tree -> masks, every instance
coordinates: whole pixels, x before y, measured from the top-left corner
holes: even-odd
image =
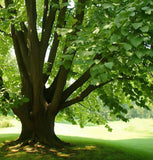
[[[14,96],[9,95],[6,99],[10,101],[14,113],[20,120],[22,124],[22,131],[18,141],[21,142],[27,142],[31,141],[40,142],[52,146],[61,146],[65,144],[56,135],[54,131],[54,126],[55,118],[58,113],[64,112],[68,113],[71,121],[75,121],[74,117],[76,112],[80,106],[86,107],[84,100],[88,100],[91,105],[85,110],[85,114],[80,116],[81,120],[85,115],[91,122],[100,123],[100,119],[95,120],[98,113],[102,109],[97,105],[92,108],[92,103],[96,98],[92,95],[99,95],[97,101],[102,100],[103,106],[109,106],[111,114],[125,121],[127,120],[123,114],[128,112],[122,105],[127,104],[132,108],[130,101],[134,101],[140,107],[148,108],[148,104],[152,102],[153,98],[152,94],[153,66],[152,36],[153,30],[152,28],[153,2],[148,0],[142,2],[139,0],[129,1],[125,0],[121,2],[118,0],[112,0],[108,2],[104,0],[101,1],[97,0],[93,1],[89,0],[73,0],[74,6],[69,4],[73,4],[68,0],[44,0],[43,2],[38,0],[26,0],[24,1],[6,0],[1,2],[1,6],[0,13],[2,17],[0,30],[2,38],[11,36],[21,79],[21,94],[22,98],[18,97],[17,101],[14,101]],[[1,86],[5,87],[2,74],[1,75]],[[93,100],[91,101],[85,97],[89,97]],[[90,118],[95,117],[93,122]],[[90,113],[86,112],[88,108]]]

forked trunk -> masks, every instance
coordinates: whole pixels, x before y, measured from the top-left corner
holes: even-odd
[[[18,112],[17,116],[19,117],[22,125],[22,128],[21,133],[17,141],[18,142],[25,144],[34,143],[40,142],[39,143],[47,145],[53,147],[63,147],[66,143],[60,140],[56,135],[54,130],[55,118],[57,113],[49,112],[45,111],[40,112],[35,115],[31,115],[31,113],[27,114],[29,112],[25,112],[25,109],[24,112]]]

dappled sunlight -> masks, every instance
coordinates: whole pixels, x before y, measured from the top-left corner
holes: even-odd
[[[37,160],[42,159],[52,160],[65,159],[70,159],[77,160],[82,158],[83,159],[94,159],[96,160],[101,159],[99,160],[104,159],[106,158],[114,160],[115,159],[126,159],[135,160],[134,156],[138,156],[143,157],[139,160],[145,159],[144,158],[147,154],[149,158],[149,156],[153,155],[153,151],[152,147],[153,143],[153,138],[139,139],[140,138],[135,139],[131,139],[127,140],[128,139],[120,140],[109,140],[95,139],[80,137],[64,136],[60,136],[61,139],[68,142],[72,143],[73,145],[66,147],[57,149],[48,147],[39,143],[22,146],[22,144],[13,145],[9,145],[9,143],[3,143],[3,145],[0,149],[0,159],[4,160],[10,157],[12,158],[10,159],[33,159]],[[2,141],[0,141],[0,144],[2,144]],[[148,158],[147,160],[152,160]],[[132,153],[132,157],[131,159],[131,155]],[[13,136],[12,139],[13,141]]]
[[[104,126],[87,126],[82,129],[76,125],[64,124],[56,123],[55,130],[59,137],[61,139],[72,144],[72,146],[59,149],[49,148],[45,146],[38,143],[31,145],[22,146],[21,144],[14,145],[7,145],[9,144],[8,140],[14,140],[18,137],[19,133],[19,129],[20,125],[18,121],[16,122],[18,127],[12,131],[12,128],[8,128],[9,134],[0,131],[0,159],[4,160],[8,158],[15,159],[33,159],[37,160],[42,159],[52,160],[65,159],[71,159],[76,160],[81,159],[87,157],[98,160],[99,156],[102,159],[125,159],[129,159],[131,153],[134,160],[134,155],[138,155],[140,157],[144,157],[141,160],[148,156],[152,157],[153,153],[153,148],[152,150],[153,142],[153,119],[133,119],[127,123],[119,121],[110,122],[109,125],[113,128],[113,132],[109,132]],[[11,134],[15,132],[16,130],[17,134]],[[147,158],[147,160],[151,160],[152,159]]]
[[[46,156],[50,155],[50,158],[56,158],[73,159],[77,159],[78,156],[87,155],[92,153],[93,151],[95,155],[97,147],[93,145],[88,145],[74,146],[62,148],[60,149],[50,148],[47,146],[42,145],[37,143],[38,144],[22,146],[22,144],[19,144],[11,146],[10,145],[9,143],[5,143],[0,149],[1,153],[3,153],[4,158],[10,157],[19,158],[24,156],[24,157],[28,154],[32,156],[34,155],[36,156],[36,160],[39,156]]]

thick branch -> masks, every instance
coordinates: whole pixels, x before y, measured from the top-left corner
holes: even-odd
[[[45,87],[44,90],[44,94],[45,98],[49,104],[50,102],[51,104],[52,99],[54,95],[57,84],[58,76],[60,75],[56,75],[56,76],[53,81],[53,82],[50,87],[46,89]]]
[[[48,9],[48,2],[45,0],[44,5],[45,5],[44,8],[43,22],[42,26],[42,30],[41,45],[41,55],[43,60],[45,56],[45,55],[48,45],[52,30],[53,25],[55,20],[55,16],[56,14],[57,8],[51,5],[50,8],[49,14],[47,17]],[[58,0],[53,0],[53,4],[54,3],[58,4]]]
[[[63,92],[63,95],[62,100],[64,101],[75,91],[80,87],[86,82],[88,81],[91,76],[90,73],[91,67],[92,69],[95,65],[95,63],[91,65],[85,73],[84,71],[84,74],[77,80],[69,87]],[[95,59],[93,60],[98,59],[100,60],[101,59],[101,62],[102,63],[106,62],[108,60],[105,58],[102,59],[101,58],[102,58],[102,55],[97,54],[94,58]]]
[[[29,79],[29,78],[26,68],[24,64],[23,59],[21,55],[21,51],[19,45],[18,39],[16,35],[14,25],[11,25],[11,30],[13,42],[16,56],[18,64],[21,77],[22,80],[23,76],[25,78]]]
[[[67,72],[64,67],[65,66],[61,66],[60,69],[59,73],[57,74],[59,74],[57,78],[57,82],[56,87],[53,98],[51,104],[52,102],[53,106],[59,106],[61,100],[63,89],[66,83],[66,79],[65,74],[66,76]]]
[[[38,45],[38,40],[39,42],[38,38],[36,24],[37,17],[36,6],[36,0],[25,0],[26,8],[27,12],[28,28],[29,38],[28,36],[30,43],[31,47],[32,46],[36,44]]]
[[[23,60],[24,63],[27,71],[28,73],[30,70],[30,65],[29,67],[30,62],[29,64],[28,50],[26,42],[26,40],[22,31],[17,31],[16,34],[18,39],[19,45]]]
[[[48,60],[47,64],[48,62],[47,68],[47,74],[45,74],[43,75],[43,79],[44,85],[46,83],[50,75],[48,73],[50,73],[52,69],[55,59],[58,47],[59,43],[58,36],[56,32],[54,34],[54,38],[51,50],[50,51]]]
[[[88,96],[90,93],[96,89],[101,87],[107,84],[112,81],[114,80],[112,79],[104,83],[102,83],[99,85],[98,86],[90,85],[78,96],[77,97],[70,100],[66,102],[62,105],[60,106],[61,108],[59,109],[63,109],[74,104],[84,100],[84,98]]]
[[[53,42],[49,55],[48,64],[47,73],[50,73],[52,69],[55,59],[59,43],[58,35],[56,31],[54,33],[54,38]],[[65,18],[67,7],[68,6],[66,6],[62,8],[59,13],[57,23],[57,28],[62,28],[65,24]],[[47,75],[46,73],[44,76],[44,82],[45,84],[48,78],[49,78],[49,74]],[[64,3],[68,2],[68,0],[63,0],[63,4]]]
[[[117,79],[111,79],[107,81],[103,83],[102,83],[99,85],[98,86],[90,85],[78,96],[68,101],[67,101],[60,106],[60,108],[61,110],[68,107],[69,106],[70,106],[79,102],[83,101],[85,97],[87,97],[90,93],[98,88],[102,87],[107,84]],[[133,77],[127,77],[123,75],[123,77],[120,77],[116,80],[133,80]]]
[[[65,101],[73,92],[84,84],[90,77],[90,68],[77,80],[69,87],[63,92],[63,95],[62,100]]]
[[[70,69],[65,69],[65,67],[63,66],[61,66],[58,73],[59,75],[58,77],[56,89],[52,100],[52,104],[57,105],[55,106],[59,106],[62,96],[62,93],[66,83],[68,73]],[[73,35],[77,33],[77,31],[80,31],[78,30],[77,29],[78,25],[79,25],[82,24],[84,16],[85,0],[82,1],[79,0],[79,5],[81,1],[82,2],[82,4],[77,6],[78,7],[79,7],[81,8],[77,8],[76,14],[77,16],[78,21],[79,21],[81,22],[77,24],[77,25],[73,26],[75,30],[75,31],[71,33]],[[67,47],[65,46],[63,53],[64,54],[66,53]],[[61,17],[59,17],[59,22],[61,19]],[[62,1],[65,2],[67,2],[67,0]],[[74,53],[71,54],[75,55],[75,51]],[[78,11],[81,10],[81,13]],[[81,19],[79,18],[81,17]],[[79,16],[80,14],[80,17]],[[71,62],[72,64],[72,61]]]

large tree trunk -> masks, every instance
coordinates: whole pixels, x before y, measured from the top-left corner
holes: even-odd
[[[23,142],[24,144],[35,143],[39,142],[42,144],[44,144],[53,147],[62,147],[66,144],[57,137],[54,130],[55,119],[57,112],[56,113],[52,111],[52,112],[45,111],[40,112],[35,115],[31,115],[31,113],[26,112],[26,108],[24,108],[24,113],[23,111],[19,112],[16,112],[16,114],[20,119],[22,126],[21,134],[20,135],[17,141],[18,142],[22,143]]]

